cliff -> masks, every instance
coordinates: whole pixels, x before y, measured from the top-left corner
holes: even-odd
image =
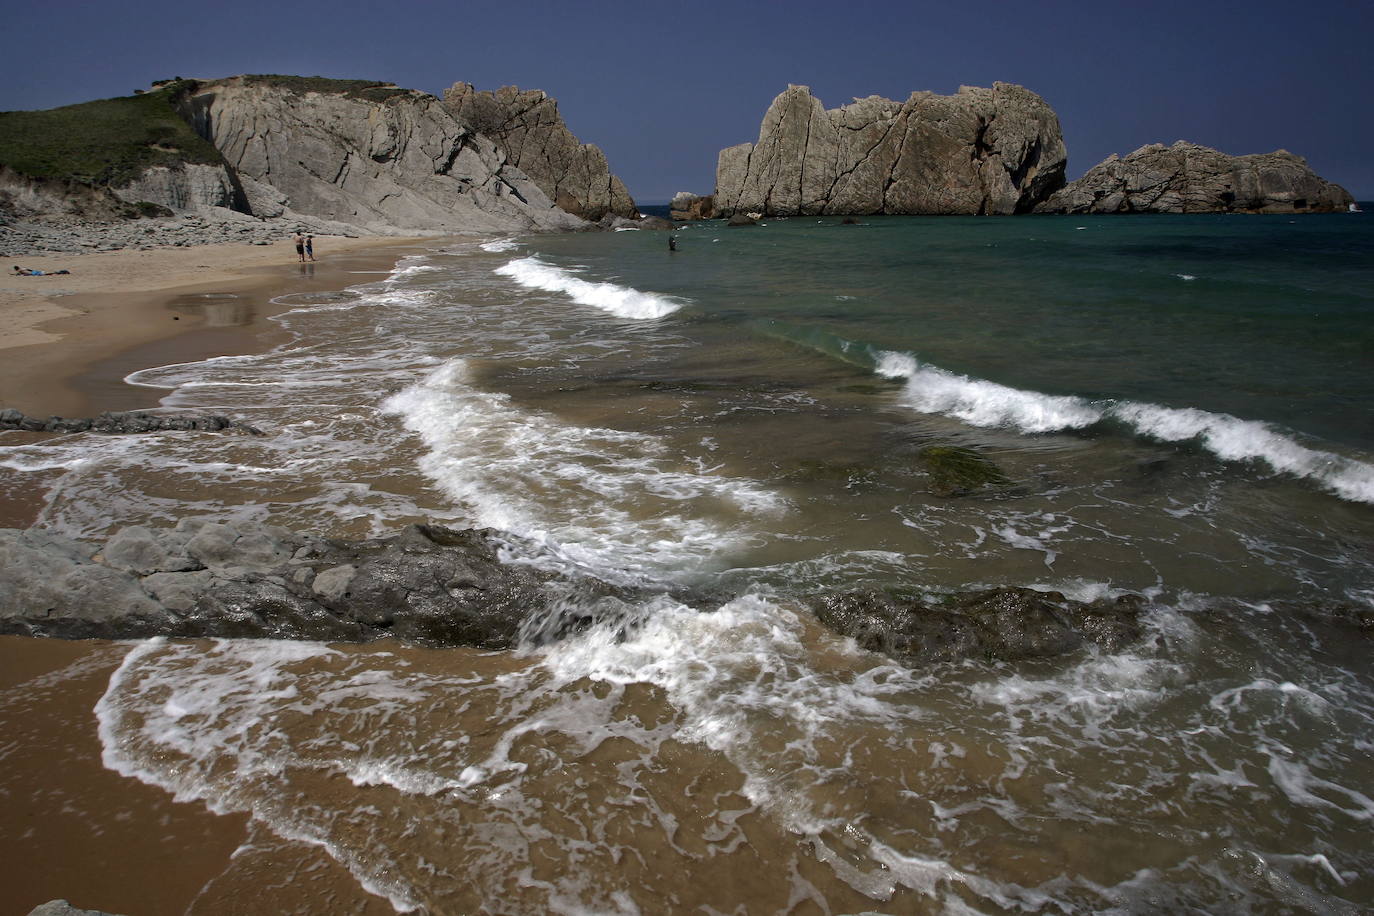
[[[1267,154],[1231,156],[1214,149],[1180,140],[1170,147],[1158,143],[1144,146],[1123,158],[1114,154],[1037,207],[1037,212],[1082,213],[1156,212],[1161,213],[1245,212],[1262,213],[1332,212],[1345,210],[1354,199],[1346,190],[1317,176],[1302,158],[1282,150]]]
[[[266,218],[327,220],[375,232],[517,231],[586,228],[585,221],[558,206],[495,142],[449,112],[436,96],[377,82],[282,76],[241,76],[218,80],[167,80],[145,93],[45,111],[0,113],[0,208],[16,219],[90,218],[107,219],[218,207]],[[599,156],[606,212],[636,212],[621,182],[611,178],[596,147],[581,147],[552,109],[555,124],[581,152],[575,162],[526,150],[524,155],[554,177],[552,186],[578,212],[595,213],[599,200],[588,181]],[[576,174],[557,176],[560,162]],[[574,198],[568,188],[582,188],[582,196]]]
[[[963,87],[952,97],[917,91],[900,103],[873,95],[827,112],[806,86],[792,86],[774,99],[763,120],[757,142],[728,148],[719,153],[715,199],[717,213],[756,212],[769,215],[850,214],[1005,214],[1027,212],[1063,185],[1066,154],[1057,115],[1038,95],[1021,87],[998,82],[991,89]]]
[[[237,175],[252,213],[271,217],[287,210],[374,229],[459,230],[565,229],[578,227],[582,222],[556,207],[528,177],[509,164],[493,142],[453,118],[435,96],[378,84],[340,88],[337,81],[263,77],[235,77],[230,79],[190,83],[176,95],[176,108],[199,135],[210,141]]]
[[[555,100],[539,90],[522,91],[511,85],[492,92],[477,91],[470,83],[458,82],[445,91],[443,105],[450,114],[479,133],[492,139],[507,155],[512,164],[530,177],[559,208],[593,222],[608,214],[632,218],[639,212],[622,181],[611,173],[605,156],[596,145],[582,144],[563,122]]]

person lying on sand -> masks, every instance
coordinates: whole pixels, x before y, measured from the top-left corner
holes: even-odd
[[[69,270],[65,269],[54,271],[45,271],[33,269],[24,269],[16,265],[13,269],[15,276],[32,276],[61,275],[70,274]]]

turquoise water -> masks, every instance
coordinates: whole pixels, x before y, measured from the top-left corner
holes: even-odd
[[[810,332],[911,353],[953,372],[1051,394],[1138,400],[1176,407],[1194,407],[1272,422],[1364,450],[1374,449],[1374,426],[1367,403],[1374,349],[1374,221],[1357,214],[1295,219],[1224,215],[1190,216],[975,218],[868,217],[858,226],[807,218],[771,221],[762,229],[729,229],[717,222],[684,226],[677,255],[668,258],[661,236],[619,232],[610,240],[583,236],[540,240],[537,250],[633,286],[683,296],[703,315],[763,332],[773,323],[780,335]]]
[[[790,219],[738,230],[707,222],[678,228],[678,252],[652,231],[440,242],[345,291],[282,298],[292,343],[270,353],[148,369],[130,377],[169,407],[242,415],[266,436],[68,437],[0,448],[0,466],[16,482],[47,489],[42,524],[77,537],[186,517],[253,519],[338,537],[385,535],[412,521],[498,528],[544,545],[536,562],[659,587],[660,596],[560,642],[499,653],[229,641],[132,645],[97,708],[106,766],[220,811],[244,811],[280,842],[324,850],[369,894],[424,912],[1357,913],[1374,906],[1374,672],[1358,617],[1374,606],[1374,431],[1368,399],[1374,328],[1374,223],[1359,214],[1303,217],[1163,217]],[[981,659],[909,669],[825,630],[810,610],[816,597],[862,587],[925,595],[991,585],[1051,588],[1081,599],[1143,594],[1145,638],[1127,648],[1012,664]],[[962,447],[996,466],[1002,482],[961,492],[939,486],[926,449]],[[260,859],[242,867],[242,894],[295,880]]]

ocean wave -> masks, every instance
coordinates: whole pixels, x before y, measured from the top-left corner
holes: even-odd
[[[916,411],[947,416],[983,428],[1010,428],[1031,434],[1085,429],[1106,420],[1115,421],[1140,437],[1172,443],[1195,442],[1223,462],[1257,461],[1277,472],[1310,480],[1344,500],[1374,503],[1374,465],[1305,446],[1291,436],[1264,423],[1194,408],[1175,408],[1135,401],[1092,401],[1076,396],[1051,395],[966,376],[921,362],[908,352],[876,351],[874,372],[881,376],[905,381],[904,402]]]
[[[401,416],[406,427],[419,435],[428,450],[419,469],[469,513],[472,524],[509,531],[547,545],[554,553],[608,577],[645,575],[655,578],[711,564],[756,537],[751,521],[785,511],[783,498],[752,480],[695,472],[657,438],[640,433],[563,424],[551,417],[512,406],[509,396],[481,391],[467,384],[465,361],[455,359],[387,400],[382,410]]]
[[[499,238],[480,244],[480,248],[484,251],[491,253],[500,253],[510,251],[519,247],[519,243],[510,238]]]
[[[509,277],[522,286],[565,294],[581,304],[589,305],[623,318],[645,320],[661,318],[680,309],[682,304],[667,297],[608,282],[594,282],[581,279],[569,271],[549,264],[531,256],[514,260],[496,269],[496,273]]]
[[[912,355],[887,351],[879,354],[875,372],[884,377],[907,380],[905,396],[910,406],[921,412],[950,416],[979,427],[1012,427],[1028,433],[1035,433],[1084,428],[1099,422],[1103,416],[1102,410],[1077,397],[1050,395],[1018,389],[985,380],[969,378],[934,366],[920,364]]]

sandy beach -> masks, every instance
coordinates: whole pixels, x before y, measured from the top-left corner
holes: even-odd
[[[54,897],[122,913],[222,912],[224,895],[208,887],[241,885],[229,897],[251,892],[256,858],[273,855],[269,838],[254,838],[244,815],[216,816],[199,803],[177,803],[164,792],[103,768],[92,708],[126,650],[118,643],[0,637],[0,729],[15,740],[4,760],[11,777],[0,791],[6,816],[0,820],[0,853],[15,866],[0,910],[21,912]],[[417,239],[316,237],[316,263],[299,264],[289,237],[272,246],[229,244],[23,259],[19,266],[46,271],[68,269],[70,274],[35,277],[7,276],[0,284],[0,309],[8,329],[0,344],[0,405],[35,415],[88,416],[104,411],[156,407],[158,391],[126,385],[124,376],[138,368],[265,348],[281,339],[271,299],[288,293],[338,289],[384,275]],[[290,895],[307,910],[326,896],[353,912],[390,911],[389,906],[367,895],[327,856],[307,854],[299,866],[312,877]],[[0,471],[0,528],[31,525],[44,494],[27,490],[15,472]],[[41,442],[42,434],[6,433],[10,437]],[[277,888],[267,894],[280,903],[286,890]]]
[[[355,273],[387,269],[416,239],[319,237],[316,242],[316,262],[299,263],[289,237],[269,246],[236,243],[32,258],[11,266],[0,285],[0,314],[4,314],[7,332],[0,342],[0,405],[36,415],[78,416],[103,411],[156,406],[155,392],[131,388],[120,381],[128,372],[153,365],[250,350],[269,340],[276,327],[266,320],[278,311],[270,300],[284,293],[339,288],[359,281]],[[69,270],[71,274],[16,276],[12,266],[45,271]]]

